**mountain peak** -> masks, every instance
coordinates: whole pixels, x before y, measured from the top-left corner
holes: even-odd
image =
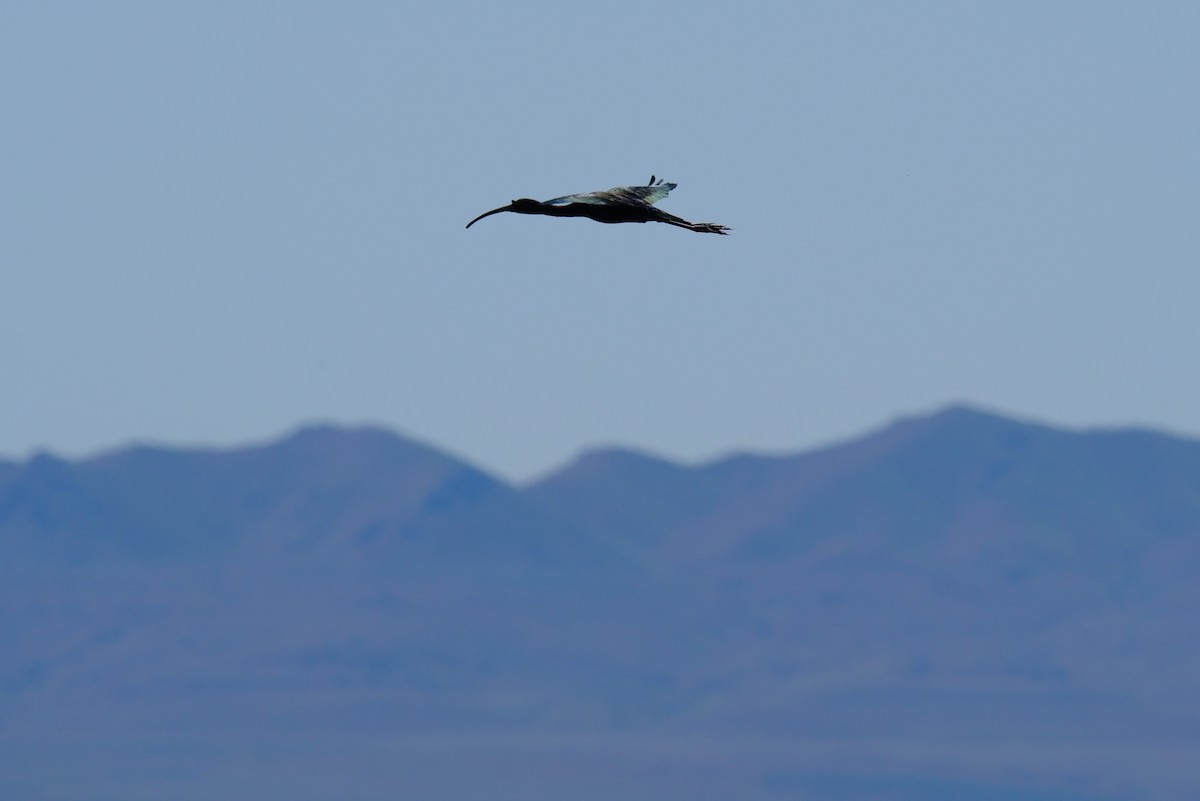
[[[951,434],[994,434],[1016,430],[1051,429],[1038,423],[1023,420],[978,406],[964,403],[955,403],[929,413],[900,417],[884,428],[883,431],[905,431],[911,433],[941,432]]]

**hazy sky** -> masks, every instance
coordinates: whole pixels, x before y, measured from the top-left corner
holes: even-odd
[[[958,400],[1064,425],[1140,424],[1200,435],[1200,3],[743,3],[715,2],[238,3],[3,3],[0,12],[0,455],[21,459],[40,447],[75,456],[139,440],[183,445],[258,442],[305,422],[382,423],[514,478],[527,478],[592,445],[621,442],[689,461],[736,449],[799,450]],[[519,196],[541,198],[643,182],[653,173],[680,184],[662,207],[685,218],[734,226],[729,238],[671,228],[498,214],[465,231],[470,218]]]

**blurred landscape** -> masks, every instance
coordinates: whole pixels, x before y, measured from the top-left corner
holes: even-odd
[[[278,442],[230,450],[133,447],[74,462],[47,455],[0,464],[0,797],[16,799],[665,799],[1015,799],[1022,801],[1198,798],[1200,738],[1200,443],[1142,429],[1064,431],[953,406],[930,416],[904,419],[850,441],[794,455],[739,454],[693,467],[624,449],[596,450],[526,486],[514,486],[434,448],[376,428],[307,427]]]

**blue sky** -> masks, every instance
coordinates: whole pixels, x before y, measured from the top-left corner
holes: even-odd
[[[1200,87],[1200,7],[1193,3],[860,3],[734,4],[690,3],[25,3],[0,6],[0,262],[0,454],[19,459],[40,448],[77,456],[135,441],[224,445],[271,438],[303,422],[380,423],[446,448],[511,478],[526,479],[595,444],[625,443],[690,461],[737,449],[796,450],[862,431],[894,417],[963,401],[1062,425],[1145,425],[1199,435]],[[703,236],[671,227],[497,215],[466,231],[466,221],[515,197],[545,198],[645,181],[652,173],[680,184],[662,206],[679,217],[734,226],[732,237]]]

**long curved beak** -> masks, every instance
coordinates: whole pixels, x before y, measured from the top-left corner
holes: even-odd
[[[480,215],[467,224],[465,228],[470,228],[474,223],[486,217],[497,213],[511,210],[512,204],[492,210]]]

